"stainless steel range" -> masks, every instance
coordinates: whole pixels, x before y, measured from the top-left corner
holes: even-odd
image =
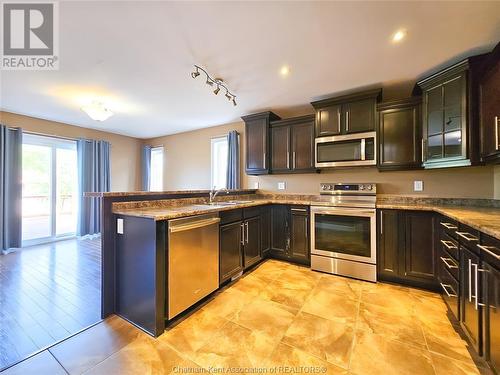
[[[320,194],[324,196],[330,196],[330,199],[325,199],[316,205],[311,206],[311,268],[315,270],[376,282],[376,184],[371,183],[353,184],[331,183],[320,183]]]

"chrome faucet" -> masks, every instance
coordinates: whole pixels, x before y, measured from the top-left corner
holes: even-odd
[[[213,204],[213,201],[218,194],[222,192],[224,192],[227,194],[229,194],[229,190],[225,188],[217,189],[217,191],[215,185],[210,192],[209,197],[209,204]]]

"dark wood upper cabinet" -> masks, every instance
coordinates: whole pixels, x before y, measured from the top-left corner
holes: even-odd
[[[269,136],[269,125],[270,121],[278,120],[281,118],[272,112],[263,112],[241,117],[245,123],[246,160],[246,173],[252,175],[268,174],[270,169]]]
[[[308,115],[299,117],[282,120],[274,121],[270,124],[271,128],[270,132],[271,136],[271,169],[270,173],[302,173],[315,172],[314,163],[314,115]]]
[[[421,97],[413,97],[408,99],[381,103],[378,106],[379,119],[378,124],[378,145],[379,149],[378,166],[379,170],[406,170],[410,169],[421,168],[422,163],[421,152],[421,109]]]
[[[488,54],[471,57],[417,82],[417,87],[413,92],[422,94],[423,102],[422,106],[423,122],[423,164],[425,168],[435,168],[473,165],[479,163],[479,82],[483,69],[483,64]]]
[[[329,98],[317,101],[311,103],[316,110],[315,127],[315,137],[332,136],[343,134],[360,133],[364,132],[375,131],[376,125],[376,103],[381,99],[381,89],[374,89],[352,94]]]
[[[291,140],[290,135],[291,131],[289,126],[273,126],[271,129],[271,173],[287,172],[291,170],[290,159],[290,152]]]
[[[499,42],[489,57],[485,62],[485,73],[481,79],[479,84],[480,120],[480,131],[481,157],[484,162],[491,163],[500,163],[500,44]]]

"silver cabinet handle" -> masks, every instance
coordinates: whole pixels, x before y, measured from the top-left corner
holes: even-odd
[[[492,246],[488,246],[480,245],[478,243],[477,247],[486,252],[497,259],[499,259],[500,261],[500,254],[495,253],[494,250],[498,250],[497,248]]]
[[[291,152],[287,151],[287,169],[290,169],[290,153]]]
[[[450,250],[452,249],[456,249],[458,248],[452,241],[444,240],[440,240],[440,241],[446,248]]]
[[[264,152],[263,155],[263,169],[266,169],[267,162],[266,157],[266,152]]]
[[[364,138],[361,139],[360,148],[360,157],[362,161],[366,160],[366,139]]]
[[[468,284],[469,286],[468,291],[469,297],[468,295],[469,302],[472,302],[472,284],[471,286],[472,280],[472,274],[471,276],[472,270],[472,264],[471,259],[468,259]]]
[[[440,258],[447,267],[447,268],[451,269],[458,268],[458,266],[454,264],[452,259],[450,258],[440,257]],[[451,260],[452,264],[448,263],[449,260],[450,262]]]
[[[455,291],[453,289],[451,285],[447,284],[440,283],[444,291],[448,297],[457,297],[457,295]],[[447,289],[448,288],[450,288],[453,292],[454,293],[449,293]]]
[[[499,129],[499,125],[500,123],[498,115],[497,117],[496,115],[494,119],[495,133],[495,150],[497,150],[497,152],[500,148]]]
[[[248,245],[249,241],[249,233],[248,222],[246,222],[245,225],[246,242]]]
[[[475,293],[474,297],[475,301],[475,308],[477,311],[479,306],[484,306],[484,304],[479,302],[479,291],[478,274],[479,272],[483,272],[485,271],[484,269],[480,269],[478,268],[478,264],[472,264],[475,270]]]
[[[292,158],[292,163],[293,161],[292,165],[293,169],[296,169],[296,153],[297,152],[293,151]]]
[[[349,116],[349,111],[346,111],[346,132],[350,131],[349,130],[350,123]]]
[[[380,211],[380,234],[383,234],[383,211]]]
[[[245,242],[245,230],[244,223],[241,223],[240,227],[241,231],[241,238],[240,242],[243,246]]]
[[[456,231],[455,233],[461,237],[468,241],[478,241],[479,239],[471,234],[467,232],[462,232]]]
[[[447,229],[450,229],[455,230],[459,228],[455,225],[450,223],[443,222],[441,222],[439,223]]]
[[[306,213],[307,211],[307,209],[303,208],[291,208],[291,211],[294,212],[302,212]]]
[[[421,161],[423,162],[425,161],[424,156],[424,140],[422,137],[421,142]]]
[[[338,122],[339,129],[341,129],[341,115],[340,106],[337,112]]]

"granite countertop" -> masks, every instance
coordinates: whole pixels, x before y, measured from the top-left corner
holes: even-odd
[[[235,200],[249,200],[249,201],[231,205],[219,205],[209,206],[196,199],[170,200],[167,206],[159,207],[149,201],[144,202],[143,206],[136,202],[130,204],[122,203],[113,207],[113,213],[128,216],[142,217],[158,221],[190,216],[264,205],[269,204],[310,205],[329,205],[329,201],[313,195],[263,195],[259,197],[249,196],[234,197]],[[474,200],[469,204],[458,205],[456,201],[454,205],[445,205],[449,200],[437,200],[431,203],[425,200],[411,199],[396,200],[384,199],[377,202],[377,208],[411,210],[433,211],[444,215],[494,237],[500,239],[500,208],[474,206]]]
[[[382,203],[377,203],[377,208],[393,209],[414,210],[433,211],[441,214],[458,221],[493,237],[500,239],[500,208],[488,207],[462,206],[440,205],[414,204],[402,204],[396,203],[384,202]]]
[[[84,197],[92,198],[93,197],[119,197],[128,196],[132,197],[137,196],[147,196],[170,195],[209,194],[210,190],[178,190],[176,191],[143,191],[121,192],[85,192]],[[249,194],[254,194],[256,191],[256,189],[238,189],[236,190],[230,190],[230,193]]]

